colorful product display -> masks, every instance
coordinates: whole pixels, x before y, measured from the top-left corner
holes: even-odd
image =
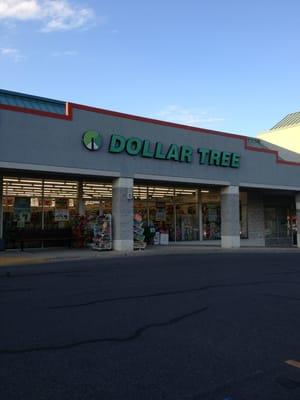
[[[101,216],[97,216],[93,224],[93,235],[91,248],[95,250],[111,250],[112,248],[112,218],[111,214],[106,214]]]
[[[134,249],[136,250],[145,249],[146,245],[142,217],[140,214],[136,213],[135,215],[134,213],[133,230],[134,228],[133,234],[134,232]]]

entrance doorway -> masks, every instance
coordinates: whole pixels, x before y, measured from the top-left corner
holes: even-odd
[[[290,215],[290,211],[287,207],[281,206],[266,206],[264,211],[265,219],[265,236],[266,246],[283,247],[288,247],[293,245],[294,241],[293,232],[294,228],[291,222],[293,219]]]
[[[184,241],[199,240],[199,224],[198,189],[182,188],[178,188],[163,186],[144,186],[136,185],[134,188],[134,214],[141,214],[145,227],[152,232],[158,232],[162,234],[168,235],[168,240],[173,242],[176,241]]]

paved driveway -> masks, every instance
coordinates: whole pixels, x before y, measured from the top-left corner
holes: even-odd
[[[1,269],[0,274],[0,396],[1,400],[119,399],[142,400],[228,399],[237,400],[300,400],[300,253],[243,252],[217,253],[202,253],[165,255],[142,257],[109,258]]]

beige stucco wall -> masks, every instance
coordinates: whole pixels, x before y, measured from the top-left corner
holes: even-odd
[[[296,126],[272,130],[258,133],[257,137],[261,139],[292,151],[300,154],[300,125],[296,125]]]

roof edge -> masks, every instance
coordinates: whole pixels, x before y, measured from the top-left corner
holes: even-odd
[[[11,96],[20,97],[30,99],[39,101],[43,102],[47,102],[57,104],[63,105],[67,102],[61,100],[57,100],[49,98],[33,95],[21,92],[17,92],[3,89],[0,89],[0,94],[2,93]]]

